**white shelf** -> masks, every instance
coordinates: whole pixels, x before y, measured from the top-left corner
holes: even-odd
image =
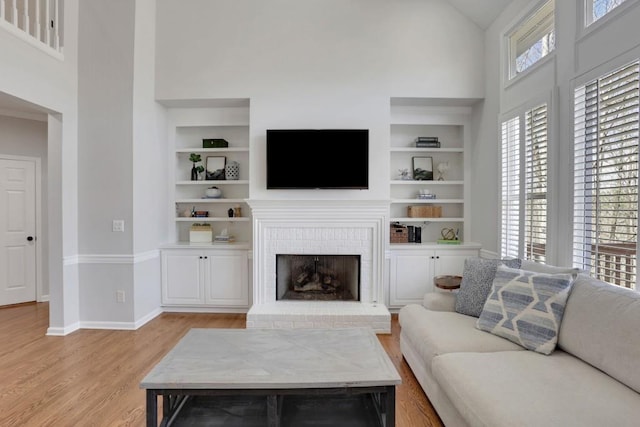
[[[424,147],[393,147],[389,150],[392,152],[398,152],[407,153],[416,152],[416,153],[420,152],[424,153],[425,152],[454,153],[463,153],[465,149],[461,148],[446,148]]]
[[[241,199],[219,198],[192,198],[188,199],[180,199],[176,200],[176,203],[246,203],[246,199]]]
[[[464,181],[460,180],[439,181],[437,180],[394,180],[390,181],[390,185],[423,185],[421,186],[428,185],[464,185]]]
[[[392,223],[393,222],[439,222],[445,223],[450,222],[463,222],[465,218],[457,217],[440,217],[430,218],[424,217],[426,218],[406,217],[397,217],[395,218],[391,218]]]
[[[244,152],[249,152],[249,147],[227,147],[225,148],[185,148],[175,149],[176,153],[223,153]]]
[[[406,203],[413,204],[463,204],[465,200],[461,199],[394,199],[390,202],[393,204],[408,204]]]
[[[184,181],[177,181],[175,185],[245,185],[249,184],[249,180],[203,180],[193,181],[188,180]]]
[[[177,222],[246,222],[251,219],[248,217],[178,217],[174,219]]]

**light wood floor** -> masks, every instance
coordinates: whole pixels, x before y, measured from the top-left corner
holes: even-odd
[[[49,309],[47,302],[0,309],[0,426],[40,427],[45,426],[67,427],[86,426],[145,426],[145,391],[139,388],[139,383],[146,374],[175,344],[191,328],[245,328],[245,314],[192,314],[164,313],[136,331],[80,330],[64,337],[45,337],[48,325]],[[396,416],[398,427],[442,426],[441,422],[401,355],[399,347],[399,325],[394,315],[391,335],[379,335],[379,339],[396,366],[404,382],[397,387]]]

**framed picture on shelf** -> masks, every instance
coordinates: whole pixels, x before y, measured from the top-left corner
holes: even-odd
[[[208,156],[206,160],[206,180],[225,180],[225,176],[226,156]]]
[[[433,180],[433,161],[432,157],[412,157],[413,175],[413,180]]]

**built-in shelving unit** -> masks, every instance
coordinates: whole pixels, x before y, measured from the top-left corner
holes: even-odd
[[[458,231],[462,240],[468,232],[468,222],[465,204],[468,199],[468,136],[469,116],[471,112],[470,101],[453,101],[416,98],[391,98],[390,146],[390,221],[422,227],[422,240],[425,244],[432,243],[439,239],[442,228],[452,228]],[[413,174],[413,157],[430,157],[433,165],[433,180],[415,180]],[[442,217],[408,217],[408,207],[420,205],[441,207]],[[416,147],[415,140],[419,137],[437,137],[441,148],[428,148]],[[435,194],[436,199],[423,199],[418,197],[420,190]],[[438,164],[448,164],[448,169],[440,180]],[[401,170],[407,170],[408,176],[402,177]]]
[[[169,155],[172,209],[170,215],[173,226],[171,240],[162,247],[162,303],[165,310],[182,311],[243,312],[250,306],[249,253],[252,243],[251,211],[246,201],[249,197],[250,167],[249,99],[212,99],[193,102],[181,101],[174,105],[169,101]],[[234,161],[239,164],[239,179],[206,180],[206,173],[202,173],[197,180],[191,180],[191,171],[193,164],[189,159],[191,153],[200,154],[201,160],[198,164],[206,168],[207,156],[224,157],[227,163]],[[190,243],[190,230],[193,225],[205,223],[212,227],[212,236],[220,234],[225,229],[236,239],[229,243],[214,242]],[[203,148],[203,139],[225,139],[229,147],[219,148]],[[219,198],[207,198],[206,190],[213,185],[223,192]],[[208,217],[196,217],[191,215],[191,211],[207,211]],[[228,216],[231,208],[234,216]]]
[[[176,211],[171,213],[175,222],[173,241],[178,242],[189,242],[189,227],[195,223],[212,223],[214,236],[226,229],[239,242],[251,243],[250,208],[245,202],[249,195],[249,161],[250,157],[249,130],[249,99],[232,99],[230,100],[214,100],[207,106],[170,108],[170,134],[173,140],[171,155],[173,166],[173,199]],[[198,164],[206,167],[207,157],[224,157],[227,163],[234,161],[239,163],[239,180],[205,180],[206,174],[201,173],[198,180],[192,180],[190,175],[192,164],[189,160],[190,153],[200,154],[202,160]],[[220,148],[203,148],[203,139],[225,139],[228,143],[228,147]],[[221,198],[207,198],[205,190],[213,185],[223,192]],[[207,217],[194,217],[190,214],[192,210],[209,212]],[[242,215],[230,217],[228,211],[238,207]]]

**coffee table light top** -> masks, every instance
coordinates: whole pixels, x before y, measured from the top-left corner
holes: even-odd
[[[367,328],[301,329],[195,329],[190,330],[176,345],[147,375],[139,385],[144,389],[273,389],[387,386],[401,384],[401,378],[373,331]]]

